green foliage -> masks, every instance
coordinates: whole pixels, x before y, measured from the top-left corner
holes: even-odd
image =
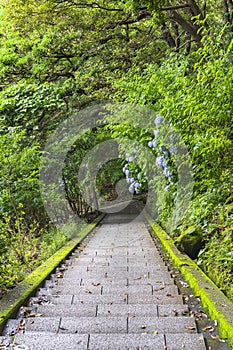
[[[39,241],[39,256],[40,260],[38,264],[38,265],[52,255],[67,242],[67,235],[66,235],[55,228],[51,227],[42,234],[38,241]]]
[[[38,230],[38,226],[36,223],[29,225],[25,222],[25,214],[22,209],[21,216],[12,223],[12,221],[9,217],[5,216],[3,220],[0,224],[0,295],[5,293],[8,289],[12,288],[26,276],[24,275],[29,273],[47,259],[67,242],[67,237],[62,233],[54,228]]]
[[[36,241],[34,232],[35,228],[31,225],[29,234],[28,229],[29,229],[25,224],[23,218],[25,212],[21,211],[22,216],[15,220],[14,224],[12,224],[10,218],[5,216],[0,228],[1,253],[0,276],[0,283],[1,289],[12,287],[18,280],[22,279],[25,272],[28,267],[30,269],[31,262],[37,257]]]
[[[226,200],[231,195],[233,186],[232,177],[232,166],[233,162],[232,147],[233,138],[232,129],[232,69],[229,63],[232,58],[230,49],[232,44],[219,50],[219,43],[214,43],[210,37],[204,37],[203,42],[203,48],[189,56],[180,57],[172,55],[170,59],[159,65],[151,64],[143,72],[137,67],[133,68],[127,75],[113,82],[116,92],[114,101],[123,101],[134,104],[136,102],[150,107],[171,122],[182,136],[188,148],[192,163],[194,182],[193,198],[185,215],[179,223],[173,233],[176,237],[182,234],[190,225],[194,225],[202,233],[205,249],[201,256],[203,269],[210,271],[213,266],[216,271],[220,271],[222,275],[232,274],[232,257],[229,243],[232,236],[225,238],[215,232],[222,232],[222,222],[219,217],[225,207]],[[173,203],[176,187],[170,187],[169,194],[165,194],[164,187],[160,187],[163,182],[157,182],[159,196],[157,202],[161,206],[159,221],[165,227],[172,210]],[[228,232],[232,232],[233,227],[231,210],[226,225]],[[224,289],[224,279],[214,279],[224,290],[229,289],[230,281]],[[222,238],[222,249],[217,250],[217,244]],[[220,268],[220,264],[223,259],[227,263]],[[205,269],[205,264],[211,267]],[[218,263],[214,263],[214,258]]]
[[[182,137],[188,148],[193,168],[194,190],[192,201],[184,217],[179,221],[172,235],[176,237],[192,225],[202,232],[205,248],[198,259],[201,266],[209,273],[213,267],[222,277],[231,274],[232,256],[229,251],[232,241],[232,204],[231,197],[233,185],[232,168],[232,112],[233,77],[232,58],[232,18],[222,6],[222,1],[210,1],[205,9],[205,1],[188,2],[190,7],[180,7],[180,1],[172,1],[173,9],[166,9],[169,2],[128,0],[119,2],[99,0],[89,3],[50,0],[37,2],[16,0],[1,1],[0,88],[0,246],[2,271],[0,282],[9,287],[21,279],[25,269],[31,269],[43,258],[52,253],[66,240],[58,231],[47,227],[48,221],[40,197],[38,173],[42,146],[58,124],[75,111],[95,102],[109,101],[124,102],[146,106],[170,121]],[[182,207],[182,198],[177,199],[176,170],[171,158],[166,161],[172,170],[174,183],[169,183],[161,173],[147,181],[145,174],[149,166],[155,173],[156,167],[150,160],[146,151],[148,143],[152,137],[149,125],[154,124],[151,115],[142,127],[135,118],[137,113],[129,113],[129,123],[122,122],[119,110],[113,119],[109,118],[107,127],[81,135],[67,156],[63,172],[64,185],[69,203],[73,210],[87,214],[90,208],[84,203],[81,192],[91,180],[91,171],[87,171],[86,176],[81,184],[77,184],[77,171],[88,151],[101,142],[113,138],[119,140],[122,157],[129,157],[136,151],[141,163],[129,162],[129,169],[132,176],[140,175],[141,190],[146,191],[148,187],[157,187],[159,220],[162,225],[166,225],[176,202]],[[118,160],[114,167],[109,163],[98,173],[97,186],[99,191],[106,195],[103,188],[106,181],[113,187],[121,176],[122,163]],[[159,141],[158,147],[152,150],[154,157],[161,157],[163,142]],[[217,282],[223,288],[224,278],[217,278]],[[230,280],[226,278],[227,282],[227,293],[229,293]],[[221,249],[216,249],[221,240]],[[153,211],[153,198],[150,203]],[[135,145],[140,145],[137,151]]]
[[[175,243],[179,250],[180,250],[186,253],[190,258],[195,259],[196,259],[200,251],[203,244],[202,243],[202,233],[200,229],[195,227],[196,226],[191,226],[183,232],[181,236],[179,236],[175,242]]]
[[[40,158],[40,149],[36,142],[33,146],[29,146],[25,132],[21,131],[20,128],[10,128],[10,131],[0,136],[0,159],[1,163],[0,176],[1,181],[0,186],[1,193],[0,196],[0,216],[7,214],[12,217],[12,220],[20,218],[21,208],[27,213],[27,218],[28,224],[33,223],[34,220],[38,220],[39,218],[44,222],[42,204],[40,197],[38,173],[40,173],[38,169]]]
[[[66,93],[67,88],[71,88],[68,83],[61,85],[56,85],[52,83],[37,84],[26,80],[23,80],[18,83],[11,85],[2,91],[0,95],[0,107],[1,129],[2,132],[8,132],[9,128],[13,128],[17,127],[22,128],[27,131],[27,136],[31,137],[31,142],[35,139],[44,139],[52,128],[53,129],[61,119],[61,115],[66,109],[66,105],[64,97]],[[50,121],[52,117],[53,122]]]
[[[228,296],[230,300],[233,300],[233,249],[232,230],[229,228],[223,228],[222,231],[217,232],[217,231],[214,232],[208,241],[208,245],[200,252],[198,260],[198,264],[220,287],[223,292]]]
[[[112,159],[114,160],[108,162],[103,165],[102,169],[98,172],[96,180],[96,187],[99,192],[100,196],[101,196],[105,199],[110,200],[116,199],[117,198],[116,185],[118,181],[122,178],[122,160],[118,159]]]

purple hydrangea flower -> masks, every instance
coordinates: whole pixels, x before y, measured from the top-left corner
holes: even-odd
[[[129,187],[129,192],[133,194],[134,194],[134,187],[132,183]]]
[[[174,184],[172,175],[169,175],[168,179],[171,185],[173,185]]]
[[[159,169],[163,169],[164,168],[166,163],[166,158],[165,160],[164,156],[158,156],[156,159],[156,165]]]
[[[168,168],[169,167],[165,167],[164,172],[164,176],[168,178],[170,176],[170,172]]]
[[[159,146],[159,151],[163,153],[165,156],[169,156],[169,151],[165,146],[161,146],[160,148]]]
[[[156,126],[157,126],[163,123],[163,117],[158,115],[155,119],[154,122]]]
[[[172,154],[173,152],[173,154],[177,152],[178,148],[175,146],[171,146],[169,149]]]
[[[153,147],[156,148],[158,144],[158,140],[154,140],[153,143]]]
[[[151,141],[148,142],[148,147],[151,147],[149,148],[153,147],[153,142]]]

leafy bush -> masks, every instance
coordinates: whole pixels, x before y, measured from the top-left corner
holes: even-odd
[[[13,226],[10,219],[6,217],[1,221],[0,232],[0,295],[5,293],[8,289],[13,287],[24,278],[26,274],[30,273],[34,269],[53,254],[68,241],[66,236],[58,230],[54,228],[41,229],[39,237],[37,224],[28,226],[23,217],[25,213],[22,210],[22,216],[14,222]]]
[[[143,72],[136,66],[125,77],[112,82],[116,90],[115,101],[137,103],[147,106],[170,121],[181,135],[188,148],[192,164],[194,183],[193,197],[185,216],[180,218],[176,228],[171,232],[172,236],[177,238],[189,227],[193,225],[202,232],[205,249],[199,254],[198,263],[232,299],[231,280],[233,263],[232,252],[232,231],[233,227],[232,212],[230,209],[226,218],[226,201],[231,195],[233,186],[232,167],[233,162],[232,143],[233,139],[232,126],[232,115],[233,73],[232,66],[228,64],[232,58],[231,49],[232,43],[224,49],[219,42],[215,42],[207,35],[203,40],[203,48],[188,56],[171,55],[170,59],[160,64],[150,64]],[[161,225],[165,227],[171,213],[174,195],[176,190],[176,186],[171,186],[167,194],[160,188],[158,202],[162,204],[158,220]],[[228,276],[226,285],[222,276]],[[216,271],[211,275],[211,270]]]

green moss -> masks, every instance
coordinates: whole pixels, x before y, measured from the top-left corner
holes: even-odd
[[[146,217],[155,234],[159,239],[176,267],[178,268],[195,293],[200,297],[203,305],[208,311],[212,319],[217,320],[220,334],[223,338],[227,338],[230,344],[233,346],[233,305],[227,298],[205,274],[198,267],[187,255],[181,253],[175,246],[172,239],[167,234],[160,226],[156,224],[148,217]]]
[[[175,244],[179,250],[186,253],[192,259],[196,259],[201,249],[203,244],[202,241],[202,233],[199,228],[195,227],[196,226],[191,226],[186,230],[175,240]]]
[[[94,222],[90,224],[77,234],[77,236],[71,240],[63,247],[53,255],[44,263],[29,275],[16,287],[11,291],[5,295],[1,300],[0,313],[0,332],[4,326],[6,321],[16,313],[19,308],[33,293],[42,283],[55,269],[61,262],[67,258],[67,257],[77,246],[95,227],[99,222],[103,219],[104,215],[100,215]]]

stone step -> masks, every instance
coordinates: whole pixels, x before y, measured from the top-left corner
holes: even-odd
[[[25,334],[17,334],[14,341],[14,349],[19,350],[19,349],[30,350],[140,350],[164,350],[166,345],[166,350],[206,350],[205,344],[202,335],[198,334],[169,334],[165,336],[162,334],[139,334],[89,334],[54,334],[43,332],[28,332]]]
[[[137,280],[130,280],[126,278],[124,279],[113,279],[107,278],[103,279],[97,278],[93,279],[81,279],[83,278],[72,280],[74,279],[65,278],[63,279],[57,281],[59,282],[55,282],[57,286],[61,287],[67,285],[73,284],[77,286],[85,286],[98,285],[111,287],[113,290],[121,287],[122,288],[130,287],[131,288],[140,288],[140,286],[147,285],[153,286],[153,291],[154,293],[160,291],[168,292],[172,293],[177,294],[177,288],[174,284],[156,283],[152,283],[152,281],[147,281],[143,279]],[[47,286],[52,285],[52,283],[47,283]]]
[[[206,350],[203,336],[198,334],[194,317],[189,317],[189,308],[184,303],[172,276],[154,244],[146,227],[143,223],[130,222],[126,224],[119,222],[119,216],[115,215],[118,222],[111,224],[104,224],[98,228],[85,247],[76,250],[64,264],[62,268],[58,268],[42,288],[38,290],[36,297],[31,298],[27,307],[22,308],[17,319],[9,321],[4,331],[6,339],[13,336],[14,342],[12,346],[15,350],[106,350],[140,350],[144,349],[159,350]]]
[[[186,305],[180,306],[173,305],[165,306],[154,304],[134,304],[120,305],[116,304],[110,305],[102,304],[98,305],[97,312],[97,316],[120,316],[127,315],[131,317],[138,316],[143,316],[171,317],[184,316],[188,316],[189,312]]]
[[[80,252],[75,252],[73,253],[73,257],[84,258],[112,258],[117,259],[115,258],[121,259],[126,258],[135,259],[140,258],[153,259],[160,262],[164,264],[162,257],[160,255],[154,248],[150,250],[131,250],[127,248],[123,249],[119,249],[115,248],[109,250],[105,249],[88,249],[88,248]]]
[[[93,294],[73,295],[52,295],[47,293],[43,294],[42,293],[36,297],[35,298],[31,298],[31,304],[39,304],[43,303],[45,304],[49,303],[50,304],[59,305],[63,303],[66,305],[71,305],[71,303],[76,304],[93,304],[126,304],[128,299],[126,295],[104,295],[106,296]]]
[[[13,349],[18,350],[88,350],[88,341],[89,337],[88,334],[74,334],[76,335],[70,334],[55,334],[48,332],[28,332],[25,334],[17,334],[14,341],[15,347],[14,345]]]
[[[81,273],[73,269],[71,269],[64,274],[64,278],[72,279],[77,280],[78,278],[87,279],[101,279],[110,278],[115,280],[123,278],[128,279],[130,284],[135,284],[135,281],[140,281],[140,283],[143,279],[146,283],[150,283],[154,284],[163,282],[175,285],[174,284],[174,280],[168,272],[166,273],[159,272],[155,273],[149,273],[146,269],[142,272],[136,271],[130,273],[126,271],[126,272],[119,271],[106,269],[103,269],[97,272],[95,271],[84,271]]]
[[[176,296],[172,295],[166,295],[170,293],[164,294],[151,295],[147,295],[140,293],[136,293],[134,294],[129,294],[128,297],[128,304],[140,304],[144,302],[146,304],[152,304],[154,303],[160,305],[168,305],[170,304],[183,305],[183,299],[181,295]]]
[[[47,332],[66,334],[88,334],[92,333],[103,334],[101,333],[110,334],[120,333],[123,334],[129,333],[150,334],[173,334],[177,333],[186,334],[192,334],[197,332],[194,318],[188,317],[149,317],[133,316],[135,317],[119,316],[110,316],[88,317],[64,317],[61,315],[57,317],[37,317],[24,319],[24,323],[22,331]],[[20,319],[16,320],[9,320],[4,331],[4,335],[13,333],[20,325]]]
[[[35,315],[39,317],[61,317],[59,316],[66,317],[68,316],[73,317],[84,317],[115,316],[128,316],[132,317],[136,316],[167,317],[188,316],[189,313],[186,305],[180,306],[173,305],[165,306],[153,304],[127,304],[123,305],[115,304],[82,304],[81,303],[74,305],[62,304],[32,305],[30,314]],[[23,315],[23,311],[26,310],[22,308],[19,315]]]
[[[72,303],[77,304],[81,303],[82,304],[88,303],[95,304],[126,304],[127,302],[130,304],[140,304],[144,303],[146,304],[167,305],[175,305],[180,307],[183,306],[183,300],[181,296],[164,296],[163,294],[146,296],[143,294],[132,294],[128,295],[124,294],[108,294],[104,295],[94,294],[82,294],[76,295],[50,294],[47,292],[36,297],[31,299],[31,304],[51,304],[58,305],[64,303],[66,306]]]
[[[129,278],[122,276],[122,278],[117,277],[114,275],[106,275],[110,277],[103,278],[103,275],[99,275],[95,276],[92,275],[88,276],[84,276],[81,280],[80,285],[86,285],[99,283],[103,285],[103,287],[107,283],[109,283],[109,286],[114,288],[114,286],[117,287],[117,285],[124,286],[139,287],[142,285],[149,285],[154,286],[155,290],[161,287],[161,289],[166,286],[174,286],[174,280],[167,278],[163,278],[163,276],[159,276],[158,275],[156,279],[146,278],[148,277],[142,278],[140,277],[135,275],[135,278]]]
[[[128,257],[127,255],[119,257],[118,255],[104,256],[89,256],[81,255],[78,257],[73,258],[73,265],[79,265],[81,262],[86,264],[87,265],[95,263],[95,264],[108,263],[115,263],[121,265],[123,265],[129,263],[137,265],[139,265],[142,263],[150,263],[153,265],[160,265],[164,267],[165,265],[162,259],[160,258],[150,257],[140,256]]]
[[[114,286],[106,285],[101,286],[98,282],[91,284],[90,283],[82,285],[73,283],[61,284],[49,287],[49,290],[44,289],[45,292],[48,292],[53,295],[61,295],[65,294],[82,295],[88,294],[101,295],[115,294],[116,295],[127,295],[133,298],[135,296],[142,294],[146,297],[153,296],[157,296],[161,297],[161,295],[167,296],[171,298],[178,297],[178,292],[175,286],[152,285],[146,284],[148,285],[142,285],[144,284],[126,286],[122,285],[118,286],[118,285]]]
[[[31,297],[29,301],[29,307],[33,306],[34,305],[45,305],[49,304],[58,305],[62,304],[67,305],[71,305],[74,297],[73,295],[61,295],[53,296],[46,294],[48,295],[44,295],[41,293],[42,294],[35,297]]]
[[[147,334],[140,335],[132,334],[120,335],[122,334],[107,335],[91,334],[89,342],[88,350],[142,350],[165,350],[163,349],[172,350],[206,350],[205,344],[202,335],[196,334],[183,335],[177,334],[165,336],[160,334],[151,335]]]

